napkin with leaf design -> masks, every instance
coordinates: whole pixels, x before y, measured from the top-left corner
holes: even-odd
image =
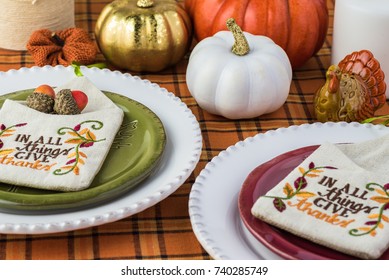
[[[290,173],[278,184],[263,196],[259,197],[252,208],[252,215],[268,223],[314,242],[353,256],[365,259],[377,259],[389,248],[389,241],[389,135],[372,140],[354,144],[338,144],[324,143]]]
[[[0,111],[0,181],[7,183],[21,186],[60,191],[77,191],[89,187],[96,174],[100,169],[108,153],[115,136],[122,123],[124,113],[90,81],[85,77],[76,77],[68,83],[57,88],[56,93],[62,89],[79,90],[84,92],[88,97],[89,102],[81,114],[73,115],[64,115],[46,114],[30,108],[23,102],[6,99]]]

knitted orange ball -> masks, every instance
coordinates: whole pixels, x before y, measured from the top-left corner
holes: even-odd
[[[47,29],[43,29],[33,32],[26,46],[36,65],[40,66],[49,65],[54,66],[60,64],[66,66],[70,65],[74,61],[85,65],[93,63],[97,54],[97,48],[94,41],[90,38],[88,33],[84,30],[79,28],[69,28],[57,32],[53,32]]]

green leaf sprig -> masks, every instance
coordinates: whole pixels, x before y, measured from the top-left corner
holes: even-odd
[[[83,76],[83,74],[81,70],[81,66],[78,62],[74,61],[71,64],[71,65],[74,69],[74,74],[75,72],[76,76],[81,77]],[[86,66],[86,67],[91,68],[96,67],[100,69],[107,68],[107,67],[106,63],[100,62],[102,63],[98,63],[87,65]]]
[[[372,123],[379,120],[380,122],[377,124],[383,124],[381,125],[387,126],[389,123],[389,115],[383,115],[379,116],[368,118],[360,122],[363,124],[368,123]]]

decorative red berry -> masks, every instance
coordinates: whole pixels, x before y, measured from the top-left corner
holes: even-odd
[[[88,102],[88,96],[83,92],[79,90],[72,90],[72,95],[77,105],[81,112],[84,108],[85,108]]]

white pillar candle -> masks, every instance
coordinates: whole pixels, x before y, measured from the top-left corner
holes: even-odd
[[[334,25],[331,64],[337,64],[347,55],[355,51],[359,51],[365,49],[371,51],[376,59],[380,62],[381,67],[385,75],[385,81],[387,85],[386,97],[389,98],[389,0],[336,0],[334,14]]]

